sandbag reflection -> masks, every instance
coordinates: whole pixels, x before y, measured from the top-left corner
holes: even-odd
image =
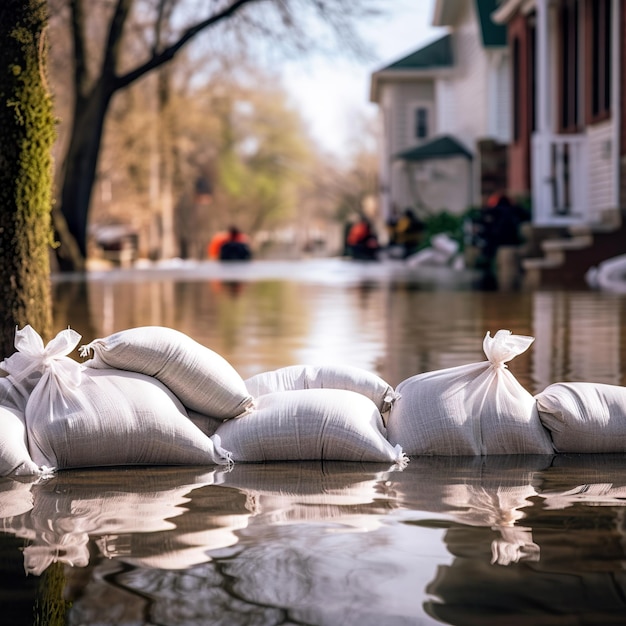
[[[413,458],[407,472],[394,476],[393,489],[397,491],[397,498],[408,509],[434,512],[450,520],[448,534],[461,532],[462,527],[475,527],[488,528],[497,533],[490,545],[492,564],[506,565],[523,560],[537,561],[540,557],[540,547],[533,541],[531,528],[519,523],[525,516],[523,509],[530,506],[530,499],[538,495],[536,473],[550,465],[552,455],[531,456],[445,457]],[[428,527],[428,520],[407,520],[412,524]],[[437,521],[435,525],[440,528],[443,522]],[[416,480],[416,473],[420,475],[420,479]]]
[[[65,472],[49,481],[0,481],[0,511],[5,529],[28,542],[27,565],[33,572],[52,560],[79,563],[89,557],[91,568],[72,567],[71,598],[75,623],[114,622],[113,611],[123,611],[130,624],[133,609],[162,624],[202,623],[285,623],[285,614],[294,623],[359,624],[455,624],[509,623],[513,614],[521,624],[554,623],[568,614],[587,615],[590,623],[619,623],[626,606],[626,532],[625,528],[626,460],[592,456],[560,457],[414,458],[402,472],[383,464],[306,463],[236,464],[231,471],[219,467],[213,472],[187,468],[162,468]]]
[[[83,471],[62,472],[50,479],[31,483],[18,483],[8,479],[1,480],[0,503],[1,529],[28,541],[24,551],[24,565],[27,573],[39,575],[54,561],[84,568],[90,561],[90,538],[94,539],[102,555],[111,558],[123,557],[134,558],[148,566],[170,569],[185,567],[208,560],[206,550],[231,544],[237,541],[232,531],[246,524],[250,512],[245,507],[245,499],[235,492],[223,502],[223,509],[212,508],[212,514],[203,518],[200,532],[190,531],[185,516],[192,492],[201,488],[214,486],[217,471],[194,468],[145,469],[100,471],[96,474]],[[220,490],[220,496],[226,496],[226,491]]]
[[[519,625],[577,623],[601,624],[622,623],[626,604],[626,551],[625,506],[626,464],[625,459],[606,455],[579,455],[568,457],[557,454],[545,469],[530,470],[530,483],[536,493],[524,508],[517,509],[524,515],[517,523],[532,531],[532,541],[541,549],[536,559],[522,558],[503,567],[490,564],[486,555],[493,547],[493,528],[465,525],[456,521],[447,525],[445,543],[454,561],[441,568],[426,589],[434,598],[424,604],[424,611],[439,621],[457,626],[472,626],[476,624],[507,624],[513,622]],[[514,474],[508,469],[502,469],[502,481],[505,485]],[[494,483],[500,481],[493,467],[486,471]],[[485,472],[484,468],[476,467],[476,476]],[[460,472],[456,479],[464,479]]]
[[[117,584],[143,597],[150,596],[153,619],[160,623],[182,623],[183,617],[189,619],[189,596],[183,591],[207,581],[214,581],[210,590],[205,588],[198,602],[202,604],[204,623],[242,624],[247,623],[270,624],[285,623],[285,614],[296,623],[357,623],[366,624],[383,623],[388,591],[398,579],[398,572],[407,572],[404,566],[386,565],[390,550],[397,556],[397,546],[390,546],[384,520],[394,506],[384,487],[390,475],[398,470],[386,464],[326,462],[235,464],[231,471],[223,475],[222,487],[235,488],[254,502],[255,513],[246,527],[238,531],[239,542],[231,547],[211,552],[213,560],[185,572],[163,574],[168,577],[167,591],[163,592],[162,579],[141,576],[134,572],[121,572],[115,578]],[[204,602],[207,595],[213,599],[212,606]],[[191,611],[200,610],[197,603]],[[378,581],[373,587],[372,576]]]

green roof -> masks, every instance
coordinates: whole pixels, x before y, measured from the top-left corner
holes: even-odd
[[[494,23],[491,18],[491,14],[499,7],[499,0],[476,0],[476,7],[482,35],[482,42],[485,47],[492,47],[505,46],[507,43],[507,36],[506,25]]]
[[[469,159],[473,158],[472,154],[460,143],[452,137],[448,135],[444,135],[433,139],[416,147],[401,152],[396,154],[394,158],[407,161],[418,161],[459,156],[463,156]]]
[[[451,40],[451,36],[448,34],[439,39],[421,48],[407,56],[383,68],[383,70],[426,69],[436,67],[451,67],[453,64],[453,58]]]

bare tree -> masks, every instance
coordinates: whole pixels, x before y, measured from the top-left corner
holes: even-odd
[[[358,46],[358,40],[351,26],[354,20],[374,11],[370,5],[377,0],[198,0],[194,3],[188,0],[110,0],[105,36],[99,50],[94,51],[93,42],[89,40],[88,12],[94,5],[86,0],[66,0],[69,4],[73,42],[73,67],[74,108],[60,192],[60,219],[55,221],[62,244],[60,257],[61,269],[79,269],[86,256],[88,215],[106,118],[113,96],[149,73],[172,61],[185,46],[200,35],[219,25],[227,25],[235,36],[262,35],[275,42],[291,43],[291,51],[325,43],[319,32],[307,33],[307,20],[312,14],[354,51]],[[129,59],[123,53],[135,33],[128,32],[129,17],[132,9],[141,10],[142,22],[149,25],[152,44],[147,55],[128,67],[124,65]],[[64,225],[78,247],[71,254],[70,239],[63,232]],[[183,23],[182,28],[174,28],[173,23]]]

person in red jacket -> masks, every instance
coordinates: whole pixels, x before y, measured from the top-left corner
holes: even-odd
[[[366,216],[361,216],[361,218],[349,229],[346,242],[352,258],[362,260],[373,260],[377,258],[379,246],[378,238],[372,227],[370,220]]]

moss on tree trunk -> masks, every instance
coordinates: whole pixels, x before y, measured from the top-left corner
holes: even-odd
[[[47,18],[47,3],[41,0],[1,0],[0,5],[0,288],[1,358],[12,353],[15,327],[30,324],[44,337],[49,337],[52,329],[49,252],[52,241],[51,221],[52,191],[52,161],[51,150],[56,136],[52,102],[46,81],[47,47],[45,37]]]

